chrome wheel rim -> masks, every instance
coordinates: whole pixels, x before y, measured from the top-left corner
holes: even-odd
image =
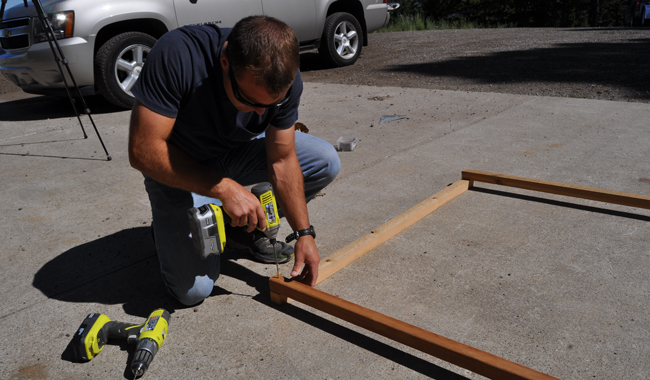
[[[334,44],[338,55],[343,59],[353,59],[358,49],[359,37],[355,28],[350,22],[344,21],[336,26],[334,34]]]
[[[118,84],[122,90],[130,96],[133,96],[131,90],[139,76],[147,56],[151,49],[149,46],[139,44],[135,44],[127,47],[120,52],[115,67],[115,77]]]

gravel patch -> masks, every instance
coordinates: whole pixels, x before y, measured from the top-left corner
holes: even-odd
[[[2,94],[14,92],[21,91],[19,87],[18,87],[8,80],[2,75],[0,73],[0,94]]]

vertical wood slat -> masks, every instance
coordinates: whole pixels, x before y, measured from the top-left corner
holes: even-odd
[[[405,212],[385,223],[376,229],[322,260],[319,266],[319,275],[317,281],[319,283],[381,244],[410,226],[470,188],[469,187],[469,181],[463,180],[459,180],[441,191],[423,201]]]

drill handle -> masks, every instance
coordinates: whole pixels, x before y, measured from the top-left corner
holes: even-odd
[[[136,324],[114,321],[110,321],[112,322],[107,323],[104,329],[105,334],[107,339],[113,339],[127,342],[127,344],[131,344],[136,342],[140,334],[143,324]]]
[[[105,345],[110,339],[125,340],[129,344],[135,343],[140,333],[141,325],[112,321],[105,315],[98,313],[90,313],[84,320],[72,340],[72,344],[76,357],[78,361],[88,361],[101,352]]]

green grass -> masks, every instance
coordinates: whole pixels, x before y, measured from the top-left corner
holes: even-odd
[[[414,31],[429,30],[458,29],[472,29],[483,28],[485,27],[462,19],[454,20],[434,20],[427,18],[419,14],[417,15],[401,15],[391,18],[388,26],[377,31],[377,33],[386,32]],[[492,27],[504,28],[507,27],[513,27],[510,25],[500,24]]]

